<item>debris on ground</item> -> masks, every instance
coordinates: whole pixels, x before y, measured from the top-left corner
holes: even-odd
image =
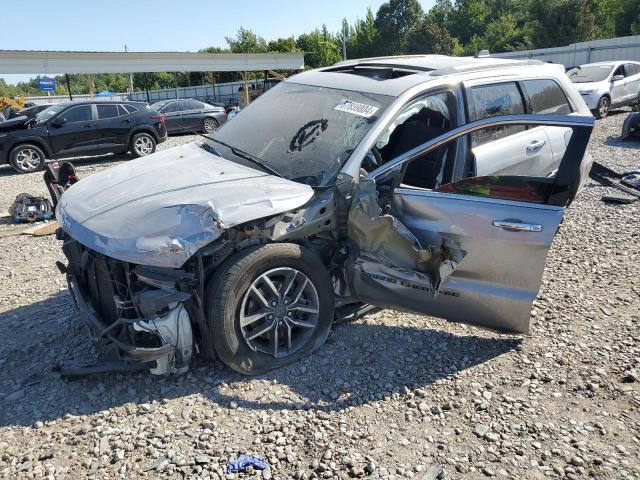
[[[230,460],[227,465],[227,473],[237,473],[246,471],[248,467],[252,467],[253,469],[262,470],[268,469],[269,465],[263,457],[259,455],[247,455],[243,454],[233,460]]]

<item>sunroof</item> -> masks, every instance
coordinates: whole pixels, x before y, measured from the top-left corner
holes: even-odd
[[[373,79],[373,80],[382,81],[399,78],[410,75],[416,74],[417,72],[413,70],[399,67],[389,66],[379,66],[363,65],[350,65],[340,66],[333,68],[325,69],[324,72],[335,72],[351,74]]]

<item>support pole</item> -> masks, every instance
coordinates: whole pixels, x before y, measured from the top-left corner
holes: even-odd
[[[213,97],[215,103],[217,101],[216,90],[216,85],[215,76],[213,72],[210,72],[212,88],[213,90]]]
[[[144,81],[144,85],[146,93],[147,103],[151,104],[150,99],[148,86],[147,79],[147,75],[145,71],[143,74]]]
[[[65,74],[65,77],[68,90],[68,93],[70,101],[74,100],[73,99],[71,91],[70,82],[70,80],[68,74]]]
[[[248,78],[248,73],[244,72],[243,76],[244,82],[244,94],[245,108],[249,103],[249,99]]]

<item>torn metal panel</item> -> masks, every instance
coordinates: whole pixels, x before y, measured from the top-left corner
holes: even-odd
[[[353,272],[350,281],[352,288],[357,294],[357,298],[380,306],[391,307],[403,305],[410,309],[419,310],[418,306],[426,300],[434,300],[437,295],[433,279],[430,275],[409,268],[393,267],[385,263],[385,259],[366,253],[357,257],[353,262],[352,267],[348,269]]]
[[[423,248],[418,240],[404,225],[391,215],[383,213],[377,201],[376,183],[371,180],[361,182],[359,190],[353,200],[348,220],[349,236],[357,244],[361,251],[366,252],[382,259],[389,265],[424,272],[433,271],[437,266],[439,262],[431,248]]]
[[[332,227],[336,224],[336,207],[334,199],[334,191],[332,189],[316,193],[315,198],[307,204],[301,209],[286,213],[265,222],[265,228],[270,231],[269,236],[270,240],[275,241],[285,241],[294,238],[304,237],[313,235]]]
[[[225,229],[253,220],[271,216],[301,207],[313,197],[314,193],[311,187],[261,172],[257,170],[225,160],[201,149],[197,144],[192,143],[120,165],[82,180],[69,189],[61,199],[56,214],[63,228],[70,236],[91,249],[120,260],[153,266],[178,268],[201,248],[218,238]]]

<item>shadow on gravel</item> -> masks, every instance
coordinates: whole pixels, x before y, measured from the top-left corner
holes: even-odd
[[[622,139],[618,136],[609,136],[603,143],[608,146],[621,147],[633,149],[640,149],[640,141],[636,138]]]
[[[115,162],[131,160],[133,157],[127,154],[107,154],[99,156],[76,158],[64,158],[58,160],[66,160],[70,161],[78,168],[90,166],[99,166],[101,165]],[[5,177],[14,176],[18,177],[20,176],[10,165],[6,164],[7,165],[0,165],[0,177]],[[39,175],[42,175],[42,172],[35,172]]]
[[[314,354],[288,367],[257,377],[245,377],[224,367],[218,362],[211,364],[201,360],[195,361],[189,374],[178,377],[156,377],[146,372],[127,374],[105,374],[71,382],[62,381],[51,369],[60,360],[69,364],[96,360],[93,343],[85,334],[67,291],[63,291],[44,301],[0,314],[0,336],[14,340],[0,345],[0,426],[30,425],[39,420],[47,421],[59,419],[66,415],[87,415],[126,405],[130,415],[147,411],[139,405],[195,395],[197,404],[210,409],[213,403],[228,408],[233,401],[242,409],[263,410],[295,410],[312,408],[328,412],[372,402],[409,389],[423,389],[427,398],[429,386],[475,365],[483,363],[517,348],[521,340],[510,337],[484,338],[419,327],[377,323],[378,319],[364,317],[358,322],[337,324],[326,345]]]

